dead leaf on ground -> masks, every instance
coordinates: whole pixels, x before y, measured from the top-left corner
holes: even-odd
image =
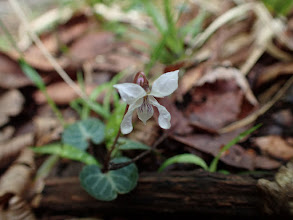
[[[0,143],[0,168],[2,168],[12,162],[19,153],[22,150],[26,147],[32,145],[33,143],[33,134],[30,133],[26,134],[20,135],[9,140],[4,142]]]
[[[177,141],[202,152],[215,156],[219,153],[220,149],[237,136],[243,131],[243,129],[239,129],[239,130],[232,132],[220,135],[202,134],[194,134],[186,136],[181,136],[171,135],[171,139],[172,138]],[[237,144],[232,147],[226,152],[225,152],[220,159],[224,163],[234,167],[243,168],[251,170],[258,168],[274,169],[280,166],[280,163],[274,160],[267,158],[262,158],[262,161],[266,163],[265,166],[256,162],[259,157],[254,153],[250,150],[246,150],[241,146]]]
[[[6,208],[0,211],[0,216],[13,217],[8,219],[34,219],[34,216],[31,211],[29,206],[27,204],[23,199],[32,180],[32,176],[34,172],[34,155],[32,151],[27,148],[22,151],[18,158],[10,168],[1,176],[0,181],[0,197],[1,205]]]
[[[195,85],[197,86],[201,86],[207,83],[213,83],[217,81],[218,80],[227,80],[225,81],[235,80],[236,83],[238,87],[240,87],[246,98],[252,105],[257,105],[258,103],[253,93],[250,88],[246,78],[245,77],[238,69],[231,67],[217,67],[209,71],[198,80]]]
[[[80,63],[96,57],[97,55],[102,54],[103,54],[109,51],[115,46],[114,41],[114,34],[110,32],[95,32],[93,33],[89,33],[85,35],[81,38],[79,39],[70,46],[69,52],[70,56],[75,62]]]
[[[253,141],[256,146],[259,147],[264,154],[268,154],[273,157],[287,161],[293,158],[293,145],[289,143],[283,138],[279,136],[273,135],[271,135],[269,136],[258,137],[253,140],[255,141]]]
[[[3,208],[0,209],[0,219],[7,220],[34,220],[36,219],[33,212],[28,204],[24,199],[19,197],[20,196],[14,196],[7,201],[3,201],[3,205],[2,203]]]
[[[17,62],[13,60],[0,51],[0,87],[7,89],[19,88],[24,86],[31,85],[32,83],[25,75],[20,68]]]
[[[12,193],[15,195],[21,196],[26,193],[27,188],[31,181],[32,174],[34,173],[34,155],[32,151],[28,148],[23,150],[17,159],[11,167],[1,176],[0,181],[0,196],[2,196],[8,193]]]
[[[73,100],[79,97],[73,89],[66,83],[62,81],[63,82],[58,82],[51,84],[46,87],[48,95],[52,98],[53,101],[57,104],[63,105],[68,104]],[[42,92],[38,90],[33,95],[35,100],[38,104],[42,104],[47,103],[47,99],[46,98]],[[86,94],[90,94],[96,86],[97,85],[87,85],[86,88]]]
[[[37,146],[41,146],[49,143],[50,142],[60,140],[60,136],[63,130],[63,128],[58,119],[51,117],[41,116],[39,116],[35,118],[34,117],[35,137],[36,141],[35,145]]]
[[[2,95],[1,97],[0,95],[0,107],[1,105],[0,112],[0,126],[3,125],[9,121],[9,117],[18,115],[21,111],[23,106],[24,100],[25,102],[23,95],[17,90],[10,90]]]
[[[234,68],[218,67],[214,69],[210,70],[196,81],[188,84],[188,88],[190,88],[192,84],[195,88],[190,92],[191,99],[185,111],[186,116],[189,117],[191,124],[196,127],[207,130],[214,131],[218,130],[226,125],[244,117],[256,108],[258,103],[249,87],[246,79],[240,72],[240,71]],[[196,72],[194,73],[201,74],[200,72]]]
[[[6,126],[8,127],[4,127],[1,131],[0,129],[0,143],[6,141],[10,138],[11,138],[15,130],[14,127],[10,126]]]

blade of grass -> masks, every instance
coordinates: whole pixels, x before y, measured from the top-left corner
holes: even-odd
[[[211,172],[215,172],[217,169],[217,167],[219,160],[223,153],[240,141],[247,136],[256,130],[263,125],[261,124],[259,124],[245,131],[240,134],[235,138],[223,147],[217,155],[212,161],[209,167],[209,171]]]

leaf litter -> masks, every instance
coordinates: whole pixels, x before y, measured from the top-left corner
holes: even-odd
[[[285,93],[286,99],[280,99],[269,111],[265,111],[258,120],[243,127],[222,133],[221,129],[248,117],[262,107],[267,102],[260,98],[268,87],[278,86],[267,96],[267,100],[280,89],[292,74],[292,41],[292,18],[288,17],[288,24],[282,23],[267,15],[262,18],[263,8],[252,10],[249,5],[245,10],[249,11],[244,18],[231,11],[237,7],[227,0],[220,10],[202,1],[193,3],[188,15],[184,17],[184,21],[179,19],[178,24],[182,25],[194,18],[200,7],[206,8],[210,14],[203,24],[203,32],[196,38],[186,38],[186,46],[190,46],[187,58],[168,65],[156,63],[153,69],[166,70],[182,65],[179,88],[172,98],[166,98],[159,100],[172,115],[171,130],[161,131],[155,121],[158,115],[155,109],[155,120],[151,120],[146,126],[135,120],[135,129],[128,137],[151,146],[165,131],[168,137],[160,145],[158,149],[159,154],[149,156],[139,163],[143,171],[155,171],[164,157],[189,152],[199,155],[208,160],[216,156],[224,145],[257,122],[263,123],[262,127],[245,140],[233,146],[223,154],[220,160],[225,169],[233,171],[246,170],[275,170],[283,164],[293,158],[292,142],[293,130],[292,107],[293,97],[292,92]],[[129,36],[138,32],[133,30],[133,26],[137,27],[139,23],[126,12],[122,12],[113,6],[106,9],[119,11],[120,15],[105,18],[131,27],[128,33],[122,33],[128,38],[121,38],[117,32],[104,29],[102,22],[84,11],[73,13],[62,22],[40,34],[43,43],[61,66],[76,81],[76,71],[88,73],[90,79],[98,79],[99,83],[86,83],[85,88],[90,92],[95,87],[107,81],[120,72],[128,70],[128,74],[121,80],[130,82],[134,73],[142,70],[150,59],[149,55],[145,49],[141,50],[138,45],[149,46],[140,37],[130,40]],[[7,193],[4,180],[6,173],[15,168],[16,158],[26,152],[28,146],[46,144],[59,139],[62,129],[49,110],[39,111],[46,105],[45,98],[23,74],[17,63],[19,56],[14,50],[0,53],[0,88],[2,93],[0,97],[0,120],[1,124],[0,137],[0,168],[6,170],[0,179],[1,193]],[[73,90],[61,80],[55,70],[37,47],[27,41],[24,45],[24,53],[26,61],[39,72],[46,83],[49,96],[65,110],[69,108],[68,104],[77,97]],[[22,117],[34,128],[33,134],[17,134],[20,124],[17,120]],[[136,14],[140,19],[145,29],[152,25],[149,17]],[[9,190],[22,201],[21,192],[27,184],[15,186],[19,191]],[[22,167],[24,176],[23,181],[28,181],[32,171]],[[276,32],[269,31],[266,21],[273,21]],[[265,35],[263,40],[258,29],[262,24]],[[101,14],[101,5],[94,9]],[[71,114],[70,118],[78,119],[76,115]],[[223,23],[219,24],[217,18],[221,18]],[[101,95],[100,101],[106,97]],[[234,16],[231,21],[228,16]],[[149,71],[152,77],[154,71]],[[36,111],[41,114],[36,117]],[[279,28],[288,25],[285,29]]]

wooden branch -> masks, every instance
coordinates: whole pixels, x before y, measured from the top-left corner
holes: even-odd
[[[96,200],[87,194],[80,186],[78,178],[62,178],[48,179],[37,211],[40,212],[45,211],[55,213],[89,213],[110,214],[114,212],[115,215],[130,214],[134,215],[139,214],[143,215],[154,214],[176,214],[193,215],[197,214],[220,215],[230,215],[253,216],[263,214],[263,200],[262,195],[257,185],[257,178],[249,176],[227,175],[216,173],[210,173],[199,170],[198,171],[182,172],[149,173],[141,174],[139,179],[138,186],[130,193],[126,195],[120,195],[115,201],[109,202],[105,202]]]

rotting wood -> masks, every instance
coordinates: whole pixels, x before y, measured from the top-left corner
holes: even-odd
[[[263,198],[256,181],[260,178],[267,178],[271,179],[273,175],[252,176],[228,175],[217,173],[211,173],[200,170],[195,171],[181,172],[149,173],[142,173],[139,179],[138,186],[130,193],[126,195],[120,195],[115,201],[109,202],[105,202],[96,200],[90,196],[81,188],[77,177],[67,178],[54,178],[48,179],[38,207],[36,211],[40,213],[43,211],[55,213],[95,213],[111,215],[114,211],[116,215],[129,214],[135,215],[140,214],[163,214],[206,215],[227,215],[248,216],[263,215]]]

